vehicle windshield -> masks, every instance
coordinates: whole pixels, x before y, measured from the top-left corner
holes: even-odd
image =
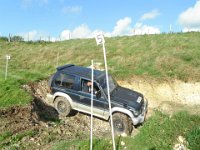
[[[115,90],[118,85],[116,81],[112,78],[113,77],[109,75],[108,77],[109,85],[110,94]],[[104,91],[107,96],[107,89],[106,76],[105,76],[100,80],[100,84]]]

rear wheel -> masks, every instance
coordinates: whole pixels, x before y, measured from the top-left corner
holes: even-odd
[[[116,135],[131,135],[131,133],[133,129],[132,123],[131,122],[128,116],[124,114],[120,113],[114,113],[113,116],[113,126],[115,134]]]
[[[66,98],[62,97],[57,97],[54,102],[54,106],[58,112],[60,114],[64,116],[68,116],[70,114],[71,110],[71,106],[69,102]]]

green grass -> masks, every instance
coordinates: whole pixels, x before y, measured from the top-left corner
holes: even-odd
[[[200,137],[200,126],[193,128],[192,130],[188,132],[186,136],[189,143],[190,148],[195,150],[200,149],[200,143],[199,145]]]
[[[140,130],[140,134],[139,134],[134,138],[128,138],[127,140],[127,144],[128,144],[130,149],[138,149],[142,150],[151,149],[161,149],[165,150],[172,149],[177,142],[178,144],[177,138],[182,135],[185,139],[189,133],[190,133],[192,129],[199,127],[200,123],[200,116],[196,115],[190,115],[186,112],[182,112],[175,114],[171,117],[168,115],[164,114],[160,112],[156,112],[155,116],[154,116],[148,120]],[[197,143],[199,147],[200,145],[200,144],[197,140],[192,143],[192,141],[189,141],[190,148],[193,149],[193,148]],[[199,134],[194,134],[196,138]]]
[[[156,110],[154,115],[148,120],[145,123],[141,128],[138,134],[134,137],[129,137],[123,138],[121,137],[116,139],[116,144],[117,150],[125,149],[124,147],[129,150],[161,150],[159,149],[166,150],[173,149],[174,145],[178,143],[177,137],[181,136],[184,137],[188,143],[187,148],[190,148],[190,150],[195,150],[200,149],[200,142],[199,144],[200,138],[200,116],[195,115],[191,115],[186,112],[180,112],[171,116],[162,113]],[[83,150],[89,149],[89,140],[85,140],[81,141],[75,140],[77,141],[62,141],[54,145],[53,150],[70,149],[74,149],[72,148]],[[111,142],[110,144],[111,139],[94,139],[94,150],[100,150],[102,149],[111,150],[112,148]],[[126,145],[121,145],[122,140]]]
[[[56,144],[52,149],[53,150],[67,150],[71,149],[82,150],[89,150],[90,148],[90,140],[85,140],[79,141],[81,140],[74,140],[76,141],[71,141],[65,142],[67,141],[62,141]],[[96,150],[111,150],[112,148],[112,143],[107,140],[103,139],[94,139],[93,142],[93,149]]]
[[[2,149],[6,147],[4,146],[9,146],[9,149],[18,149],[19,147],[15,147],[15,143],[16,144],[20,141],[25,137],[32,137],[38,133],[36,131],[28,130],[26,131],[25,131],[15,134],[12,133],[7,131],[2,134],[0,134],[0,148]],[[24,149],[26,148],[24,147],[25,148],[21,147],[19,148]]]
[[[18,142],[19,141],[24,137],[28,136],[31,137],[37,134],[37,132],[35,131],[29,130],[31,131],[26,131],[16,134],[11,137],[11,142],[14,143]]]
[[[122,37],[106,38],[106,44],[109,72],[117,79],[126,79],[136,75],[154,78],[159,80],[170,79],[179,79],[185,81],[200,81],[200,53],[199,49],[200,45],[200,33],[182,33],[180,34],[170,34],[135,36],[126,36]],[[5,40],[1,38],[0,43],[0,84],[2,85],[0,88],[1,93],[0,102],[0,107],[6,107],[18,104],[21,105],[28,103],[31,99],[24,91],[20,89],[21,85],[34,81],[38,81],[47,77],[54,72],[57,65],[62,65],[70,63],[86,66],[90,65],[91,59],[94,59],[95,62],[103,62],[102,46],[97,46],[94,39],[72,40],[52,43],[46,42],[13,42],[9,43]],[[7,54],[11,55],[11,60],[9,60],[8,73],[8,80],[4,82],[5,70],[5,55]],[[57,61],[57,55],[59,55],[58,62]]]
[[[4,141],[6,139],[11,136],[12,136],[12,133],[8,131],[5,132],[1,134],[0,135],[0,142]]]
[[[0,89],[0,103],[1,107],[4,106],[2,107],[7,107],[15,105],[19,105],[21,106],[26,104],[33,98],[30,95],[21,88],[20,81],[18,81],[14,79],[10,79],[5,81],[6,80],[2,79],[0,81],[1,86]]]

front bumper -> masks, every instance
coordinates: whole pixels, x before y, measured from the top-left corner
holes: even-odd
[[[148,100],[145,100],[144,102],[144,106],[141,114],[136,117],[132,116],[131,119],[132,119],[133,125],[137,125],[144,122],[144,120],[145,120],[148,109]]]

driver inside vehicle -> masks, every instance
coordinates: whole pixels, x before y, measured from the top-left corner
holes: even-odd
[[[91,93],[92,89],[92,82],[90,81],[86,81],[85,83],[84,81],[83,90],[84,92]],[[99,90],[98,86],[94,83],[93,86],[93,93],[96,94]]]
[[[92,89],[92,83],[93,82],[89,81],[87,83],[87,87],[88,91],[87,89],[88,93],[91,93]]]

